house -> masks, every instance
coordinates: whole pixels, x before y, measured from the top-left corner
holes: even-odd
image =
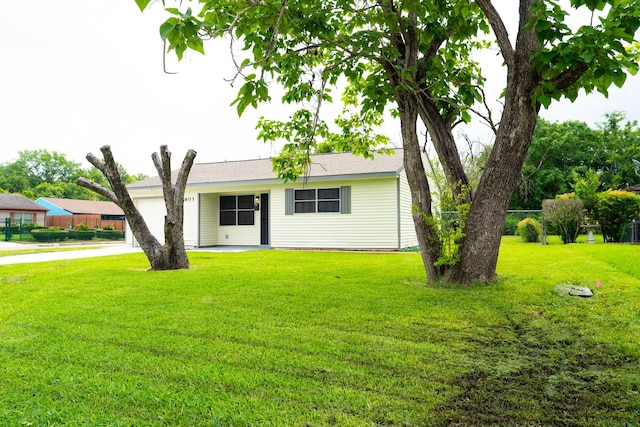
[[[69,199],[46,197],[41,197],[34,202],[49,210],[45,225],[48,226],[55,226],[63,228],[73,228],[81,224],[85,224],[92,228],[102,228],[106,226],[111,226],[118,230],[125,230],[125,215],[121,208],[111,201],[100,201]]]
[[[26,197],[19,194],[10,194],[0,193],[0,226],[4,226],[8,218],[10,223],[21,224],[44,224],[48,209],[38,204]]]
[[[636,184],[636,185],[628,187],[624,190],[627,191],[632,192],[636,194],[640,195],[640,184]]]
[[[347,153],[313,154],[308,178],[286,183],[277,179],[270,159],[194,164],[190,172],[184,199],[184,238],[186,247],[203,247],[233,245],[256,246],[261,245],[274,248],[309,248],[371,250],[396,250],[417,244],[411,209],[411,197],[403,163],[403,150],[395,150],[393,155],[376,155],[374,161]],[[128,190],[135,204],[145,219],[151,231],[160,241],[164,240],[163,228],[166,211],[159,176],[128,185]],[[126,233],[128,244],[137,245],[131,233]]]

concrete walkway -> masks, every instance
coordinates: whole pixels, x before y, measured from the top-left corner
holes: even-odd
[[[91,249],[65,250],[53,252],[45,252],[33,254],[11,255],[0,257],[0,265],[40,262],[94,257],[115,255],[127,253],[141,252],[141,249],[128,246],[122,243],[116,244],[108,244],[98,248]],[[16,250],[23,249],[44,248],[40,245],[30,244],[23,244],[8,242],[0,242],[0,250]],[[70,247],[65,245],[59,248]],[[49,245],[45,247],[57,247]]]
[[[113,244],[93,245],[90,246],[101,246],[100,248],[88,249],[82,249],[82,245],[75,246],[77,250],[70,249],[53,252],[45,252],[33,254],[14,255],[0,256],[0,265],[51,261],[108,256],[129,253],[142,252],[141,248],[129,246],[123,243],[111,243]],[[242,252],[250,250],[263,250],[269,248],[261,247],[253,247],[219,246],[217,247],[211,247],[192,249],[187,249],[187,252]],[[0,250],[12,250],[59,247],[60,248],[73,248],[74,246],[68,245],[50,245],[24,244],[0,241]]]

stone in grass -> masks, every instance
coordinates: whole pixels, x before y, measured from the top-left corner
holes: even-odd
[[[569,283],[564,283],[556,286],[555,289],[556,293],[563,295],[576,296],[586,298],[590,297],[594,295],[592,291],[589,287],[576,285]]]

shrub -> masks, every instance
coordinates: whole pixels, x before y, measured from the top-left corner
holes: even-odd
[[[38,241],[43,242],[60,241],[66,240],[69,236],[69,231],[65,230],[62,230],[58,227],[48,227],[50,228],[35,229],[31,231],[31,234],[37,242]]]
[[[102,229],[104,230],[97,230],[97,232],[96,237],[111,240],[121,240],[125,238],[125,233],[124,231],[112,230],[108,230]]]
[[[96,235],[96,234],[95,230],[80,230],[76,229],[74,230],[69,230],[69,238],[71,239],[82,240],[89,240],[93,239]]]
[[[80,224],[75,227],[76,232],[77,231],[88,231],[90,230],[89,226],[83,223]]]
[[[581,200],[575,198],[563,197],[563,198],[543,200],[542,205],[543,217],[545,220],[554,224],[559,228],[564,243],[574,243],[580,230],[580,226],[583,216],[583,204]]]
[[[503,235],[515,235],[517,232],[517,226],[519,221],[518,218],[512,215],[507,215],[505,219],[505,224],[503,230]]]
[[[640,197],[630,192],[615,190],[609,190],[604,192],[599,193],[595,204],[594,211],[595,219],[599,222],[605,242],[621,242],[624,234],[625,226],[633,219],[640,216]]]
[[[539,238],[541,234],[541,226],[539,222],[532,218],[525,218],[517,223],[517,234],[521,236],[521,239],[525,242],[539,242]]]

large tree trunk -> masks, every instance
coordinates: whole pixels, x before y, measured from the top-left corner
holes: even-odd
[[[79,178],[78,184],[108,198],[122,208],[134,236],[150,262],[152,270],[189,269],[189,262],[184,244],[183,229],[183,204],[187,178],[196,155],[196,151],[188,150],[179,172],[175,187],[171,183],[170,153],[165,145],[160,146],[161,160],[155,152],[152,157],[163,184],[163,189],[167,214],[165,218],[165,245],[161,244],[151,233],[144,219],[135,206],[122,180],[109,146],[100,147],[105,161],[100,160],[91,153],[87,154],[87,160],[103,173],[113,190],[109,190],[85,178]]]
[[[398,102],[404,153],[404,165],[410,187],[413,207],[413,218],[421,254],[427,275],[427,282],[433,283],[441,278],[443,272],[442,268],[436,265],[441,253],[440,239],[436,229],[437,225],[432,212],[432,200],[428,181],[422,159],[416,127],[418,112],[417,100],[411,94],[403,97],[398,97]]]
[[[537,117],[538,107],[532,102],[532,96],[539,82],[540,78],[531,67],[530,56],[538,47],[538,43],[533,33],[524,31],[524,26],[529,20],[529,6],[536,0],[522,0],[520,7],[520,27],[515,51],[502,48],[508,68],[505,107],[492,151],[488,159],[466,222],[460,256],[460,262],[449,270],[445,278],[445,282],[466,284],[476,282],[487,282],[495,278],[499,248],[509,201],[516,187],[519,175],[532,139]]]

